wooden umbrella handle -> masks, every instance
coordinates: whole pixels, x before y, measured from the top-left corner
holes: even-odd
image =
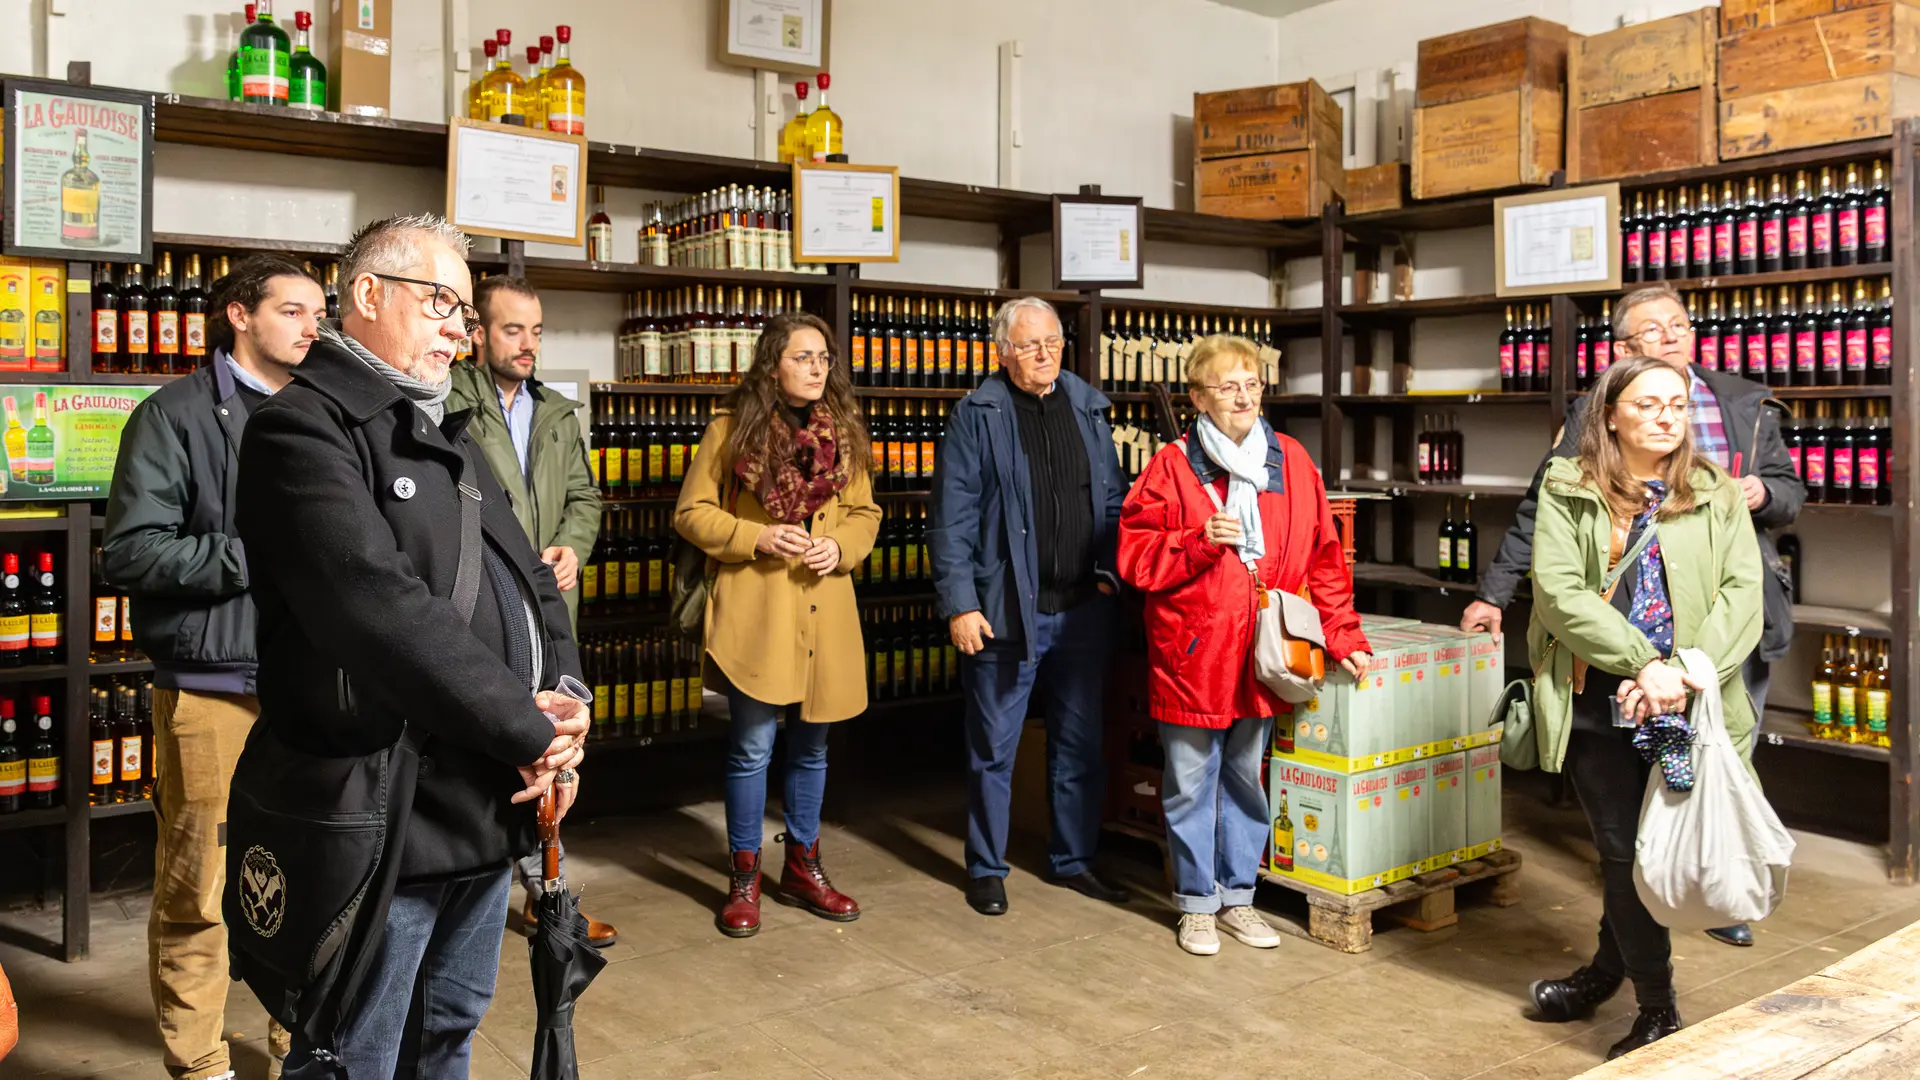
[[[543,863],[543,878],[551,882],[559,878],[560,847],[558,830],[559,826],[557,811],[557,785],[552,785],[540,798],[537,808],[537,820]]]

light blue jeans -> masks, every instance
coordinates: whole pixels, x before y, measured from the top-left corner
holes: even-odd
[[[1164,723],[1159,725],[1165,756],[1162,796],[1175,879],[1174,903],[1181,913],[1213,914],[1223,908],[1252,904],[1262,854],[1268,842],[1267,817],[1268,800],[1260,781],[1261,758],[1267,753],[1272,718],[1245,718],[1223,730]]]
[[[729,687],[730,745],[726,763],[725,801],[730,850],[760,850],[767,797],[767,776],[782,716],[790,706],[767,704]],[[784,813],[787,836],[798,845],[811,846],[817,839],[826,778],[828,724],[802,722],[796,716],[786,727],[787,752],[784,791]]]

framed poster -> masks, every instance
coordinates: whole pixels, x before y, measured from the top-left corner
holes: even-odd
[[[8,78],[5,82],[4,249],[8,255],[84,261],[147,263],[152,262],[152,166],[153,98],[149,95],[40,80]]]
[[[1495,251],[1496,295],[1517,297],[1621,290],[1623,276],[1620,256],[1620,184],[1614,183],[1504,197],[1495,200]]]
[[[1053,288],[1057,290],[1089,290],[1101,288],[1138,288],[1143,286],[1143,211],[1141,198],[1084,194],[1052,197],[1052,254]]]
[[[454,117],[449,124],[446,201],[448,220],[468,234],[573,245],[585,242],[587,143],[585,137]]]
[[[0,403],[9,417],[20,416],[23,427],[4,439],[4,467],[0,467],[0,501],[106,498],[115,469],[121,433],[132,410],[159,387],[76,384],[45,385],[11,384],[0,386]]]
[[[728,65],[808,76],[829,69],[828,49],[831,0],[714,0],[717,13],[716,60]]]
[[[899,180],[897,167],[838,163],[797,162],[792,166],[794,261],[798,263],[895,262],[899,259]]]

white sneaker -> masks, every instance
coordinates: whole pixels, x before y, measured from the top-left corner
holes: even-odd
[[[1218,914],[1217,923],[1221,930],[1248,946],[1262,949],[1278,947],[1281,941],[1279,933],[1249,906],[1223,907]]]
[[[1220,943],[1215,930],[1215,918],[1213,914],[1187,913],[1181,916],[1178,926],[1177,939],[1181,948],[1192,955],[1209,956],[1219,953]]]

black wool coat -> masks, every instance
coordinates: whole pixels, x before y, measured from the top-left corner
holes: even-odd
[[[295,372],[294,381],[251,415],[240,450],[237,518],[259,611],[259,736],[264,729],[295,750],[325,757],[374,753],[410,727],[421,748],[420,774],[401,860],[402,881],[462,874],[498,867],[533,847],[533,803],[509,804],[522,785],[514,766],[533,763],[553,740],[553,727],[504,662],[504,641],[483,641],[450,601],[459,557],[460,484],[463,479],[483,494],[482,534],[514,569],[526,594],[535,597],[545,632],[544,687],[581,671],[565,608],[550,568],[540,561],[465,427],[470,412],[451,412],[437,428],[393,384],[350,353],[322,338]],[[250,769],[244,752],[237,773]]]

